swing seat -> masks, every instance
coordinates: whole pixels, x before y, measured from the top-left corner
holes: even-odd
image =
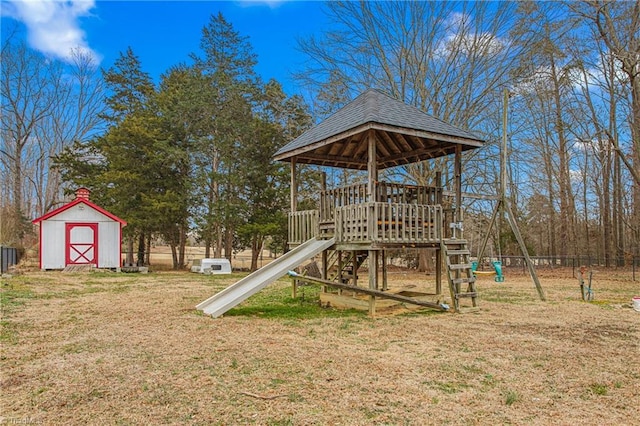
[[[495,275],[494,282],[504,282],[504,277],[502,273],[502,267],[501,262],[497,261],[493,261],[492,263],[494,267],[494,271],[478,271],[477,268],[478,264],[475,260],[472,264],[472,271],[474,275],[479,276],[490,276]]]
[[[474,273],[475,275],[486,276],[496,275],[496,271],[474,271]]]

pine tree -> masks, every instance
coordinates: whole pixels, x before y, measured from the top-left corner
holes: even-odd
[[[255,55],[246,37],[242,37],[222,15],[211,16],[209,23],[203,28],[200,45],[202,56],[192,54],[196,69],[205,77],[206,85],[201,89],[209,105],[208,117],[209,123],[206,135],[200,138],[197,177],[202,193],[201,202],[197,209],[198,213],[197,220],[201,227],[208,256],[210,245],[215,247],[214,257],[221,257],[223,247],[227,258],[231,259],[234,243],[235,231],[240,222],[240,213],[242,202],[238,195],[240,189],[237,174],[239,170],[240,148],[246,141],[249,136],[246,123],[251,123],[255,95],[258,91],[258,81],[254,69],[256,62]]]
[[[149,99],[154,95],[155,90],[153,82],[149,74],[142,70],[141,63],[138,57],[137,57],[130,46],[125,53],[121,52],[118,58],[110,69],[103,72],[103,77],[108,89],[112,93],[105,100],[110,112],[103,114],[104,118],[113,123],[118,123],[129,114],[139,111],[147,107]]]

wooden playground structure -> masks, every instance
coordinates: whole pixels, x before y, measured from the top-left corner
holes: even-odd
[[[323,285],[324,299],[348,307],[362,306],[362,301],[353,295],[366,294],[369,313],[375,313],[376,303],[388,290],[386,252],[399,249],[429,249],[435,251],[436,264],[434,297],[442,299],[442,274],[446,273],[453,309],[460,311],[460,300],[467,297],[475,308],[477,295],[467,242],[462,236],[461,180],[463,151],[482,147],[484,142],[474,135],[436,119],[413,107],[393,99],[375,90],[368,90],[330,117],[278,151],[274,159],[291,162],[291,211],[289,217],[289,246],[295,247],[311,239],[334,240],[333,244],[321,253],[320,278],[314,281]],[[301,211],[297,209],[297,164],[311,164],[367,171],[367,183],[331,188],[324,181],[317,209]],[[454,156],[454,196],[445,197],[439,173],[430,187],[379,181],[379,170],[449,155]],[[368,260],[368,280],[363,287],[359,279],[358,270]],[[412,293],[404,302],[420,304],[425,298]],[[314,282],[312,278],[297,276],[299,280]]]

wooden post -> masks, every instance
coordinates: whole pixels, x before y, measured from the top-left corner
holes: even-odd
[[[461,164],[462,145],[456,145],[455,154],[454,172],[455,200],[456,209],[455,214],[455,222],[462,222],[462,192],[461,175],[462,171]]]
[[[367,201],[372,204],[368,210],[367,221],[367,230],[369,236],[373,235],[373,227],[376,226],[374,214],[375,208],[373,204],[376,200],[376,188],[378,176],[377,160],[376,143],[374,131],[369,131],[367,136],[368,148],[368,174]],[[378,252],[375,250],[369,250],[368,254],[369,260],[369,289],[377,289],[377,278]],[[375,316],[375,296],[370,296],[369,303],[369,315]]]
[[[378,251],[374,250],[369,250],[369,289],[373,290],[377,290],[378,274]],[[375,316],[375,310],[376,301],[375,296],[371,295],[369,298],[369,315]]]
[[[387,267],[386,250],[382,250],[381,253],[382,271],[383,279],[382,288],[383,292],[388,290],[387,271]]]
[[[352,280],[352,285],[357,286],[357,275],[358,271],[357,256],[357,252],[356,250],[352,250],[351,257],[352,255],[352,275],[353,273]]]
[[[511,226],[512,230],[521,249],[531,277],[536,287],[539,297],[541,301],[546,301],[546,296],[538,278],[534,267],[531,259],[529,255],[523,238],[521,234],[511,207],[505,202],[505,206],[507,211],[507,217]]]
[[[323,250],[322,254],[321,255],[322,263],[321,278],[325,280],[329,279],[328,278],[328,250]]]
[[[290,171],[291,175],[290,180],[290,201],[291,205],[290,208],[292,213],[297,211],[297,189],[298,191],[297,185],[296,166],[296,162],[295,158],[292,158],[290,164]]]
[[[443,262],[442,251],[439,246],[436,250],[436,263],[435,267],[436,279],[436,294],[441,294],[442,290],[442,267]],[[442,205],[442,173],[438,171],[435,178],[435,185],[437,189],[437,198],[436,203]],[[443,223],[435,224],[440,227],[449,226]],[[442,231],[441,239],[444,238],[444,230],[447,228],[443,228]],[[444,216],[440,219],[444,222]]]
[[[508,124],[508,110],[509,92],[507,88],[503,88],[503,123],[502,146],[500,158],[500,195],[503,202],[506,196],[507,186],[507,176],[506,169],[508,158],[507,144],[508,138],[507,126]]]
[[[376,201],[376,188],[378,177],[377,159],[376,144],[375,135],[373,131],[369,131],[367,136],[368,144],[368,181],[367,192],[368,202],[372,202]]]
[[[337,253],[338,282],[344,283],[345,282],[344,277],[344,266],[343,261],[342,250],[338,250]],[[338,293],[338,294],[342,294],[342,290],[340,289],[339,288]]]

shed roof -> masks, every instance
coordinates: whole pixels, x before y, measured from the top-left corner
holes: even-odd
[[[472,133],[456,127],[425,113],[417,108],[394,99],[375,89],[369,89],[326,119],[286,145],[273,155],[275,160],[290,161],[295,158],[295,162],[354,169],[367,169],[367,132],[373,131],[376,142],[378,169],[382,169],[452,154],[458,145],[462,146],[462,150],[474,149],[482,146],[484,141]]]
[[[51,211],[40,217],[33,220],[32,223],[36,224],[55,216],[71,208],[78,204],[83,204],[101,213],[114,221],[119,222],[122,226],[126,226],[127,222],[111,213],[105,210],[99,206],[84,198],[77,198],[72,201],[58,208]]]

